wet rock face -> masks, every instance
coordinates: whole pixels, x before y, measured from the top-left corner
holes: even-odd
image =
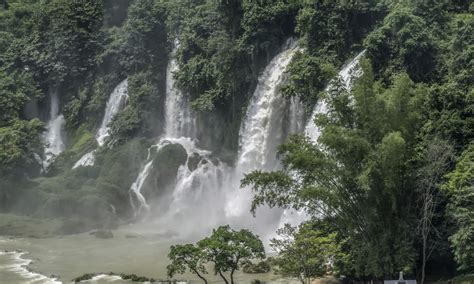
[[[199,154],[195,153],[193,153],[188,159],[188,169],[191,171],[195,171],[198,166],[202,159],[202,158]]]
[[[176,182],[176,178],[178,173],[178,168],[183,165],[185,165],[188,158],[187,153],[183,146],[179,144],[170,144],[163,147],[156,155],[153,160],[153,168],[151,173],[145,182],[145,184],[142,190],[142,194],[148,199],[152,199],[157,197]]]

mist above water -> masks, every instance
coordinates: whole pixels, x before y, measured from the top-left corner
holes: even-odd
[[[142,229],[168,231],[184,236],[197,236],[205,234],[218,225],[229,224],[234,227],[251,229],[263,237],[278,227],[283,210],[264,208],[259,209],[255,218],[250,213],[250,206],[252,195],[250,188],[240,189],[240,181],[246,173],[256,169],[269,170],[276,169],[279,164],[275,154],[279,144],[283,143],[289,133],[302,131],[303,109],[298,99],[287,100],[282,96],[280,89],[286,80],[285,70],[298,49],[296,44],[290,41],[283,51],[273,58],[260,76],[239,133],[239,149],[237,161],[233,167],[213,157],[211,151],[199,149],[196,145],[196,131],[195,118],[186,95],[175,87],[174,73],[179,69],[172,55],[167,70],[165,109],[165,133],[149,151],[160,151],[165,144],[178,144],[186,150],[187,161],[178,169],[176,181],[171,189],[159,189],[163,192],[171,192],[168,197],[163,197],[159,200],[145,200],[141,191],[149,176],[153,171],[153,161],[151,155],[130,190],[137,198],[131,198],[133,207],[141,211],[136,215],[142,215],[144,207],[150,210],[140,225]],[[196,161],[197,165],[190,165]]]

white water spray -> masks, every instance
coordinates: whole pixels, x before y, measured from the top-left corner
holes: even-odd
[[[167,72],[167,87],[165,111],[165,135],[149,151],[159,151],[164,144],[179,144],[185,149],[188,156],[186,163],[179,167],[175,184],[174,183],[169,201],[162,201],[161,205],[164,209],[154,203],[149,207],[150,201],[144,200],[141,190],[147,178],[153,170],[152,161],[150,157],[130,189],[136,198],[131,198],[136,215],[140,215],[144,208],[152,207],[151,211],[162,210],[157,218],[152,214],[146,219],[155,223],[155,228],[173,230],[179,223],[179,231],[185,235],[202,232],[221,224],[230,224],[235,228],[250,228],[262,236],[277,229],[283,209],[260,208],[255,219],[250,213],[250,204],[253,196],[251,189],[240,189],[240,180],[253,169],[272,170],[279,168],[279,162],[276,156],[276,149],[286,138],[289,133],[301,133],[303,129],[303,108],[298,98],[286,99],[282,96],[280,90],[286,80],[285,70],[298,49],[295,43],[291,43],[271,61],[260,77],[240,130],[239,139],[240,148],[235,169],[216,159],[211,158],[211,152],[198,149],[195,145],[195,130],[194,118],[184,94],[174,87],[174,79],[172,75],[177,69],[175,61],[171,59]],[[199,159],[193,168],[191,161],[193,157]],[[205,220],[205,226],[196,225],[200,220]]]
[[[211,159],[211,151],[201,150],[195,145],[196,129],[195,118],[189,104],[189,98],[175,86],[174,74],[179,69],[174,56],[179,43],[175,43],[175,48],[171,54],[171,58],[167,67],[165,110],[165,132],[156,145],[150,146],[147,162],[132,185],[130,191],[137,198],[131,198],[136,217],[143,216],[145,208],[147,212],[150,208],[141,191],[146,180],[153,170],[153,162],[151,151],[158,152],[165,146],[171,144],[178,144],[185,149],[187,156],[186,162],[178,168],[175,182],[172,186],[172,191],[165,208],[158,208],[164,205],[158,201],[152,209],[160,210],[159,216],[149,216],[148,221],[155,223],[156,227],[170,230],[176,227],[176,224],[180,224],[180,233],[189,235],[215,225],[222,221],[224,214],[222,207],[217,205],[225,203],[225,193],[222,189],[230,169],[226,164],[216,159]],[[196,226],[196,220],[206,220],[206,226]],[[167,189],[158,189],[163,192]],[[135,199],[139,204],[134,204]]]
[[[124,107],[127,102],[128,98],[128,79],[125,79],[115,87],[109,98],[107,102],[105,113],[100,127],[97,133],[96,138],[99,146],[103,146],[106,140],[106,138],[110,136],[110,129],[109,125],[115,115]]]
[[[280,91],[281,88],[286,78],[285,70],[291,61],[298,48],[294,44],[273,58],[259,78],[258,83],[248,107],[245,119],[242,124],[239,136],[239,142],[240,148],[232,183],[233,188],[230,192],[226,205],[226,214],[228,218],[240,217],[249,215],[250,206],[253,195],[249,188],[240,189],[240,181],[244,175],[254,170],[273,170],[277,168],[279,164],[276,155],[277,147],[284,142],[284,134],[282,130],[284,123],[283,119],[285,110],[287,106],[286,102]],[[267,214],[262,212],[256,215],[260,218],[268,217],[267,221],[272,223],[274,218],[279,218],[275,212]],[[294,104],[292,117],[297,117],[296,104]]]
[[[62,139],[62,132],[65,122],[64,116],[59,114],[59,99],[57,93],[53,92],[51,96],[50,118],[48,122],[46,131],[43,135],[43,139],[46,143],[46,147],[44,153],[43,168],[44,172],[48,170],[48,168],[57,156],[65,149],[65,145]]]
[[[178,66],[175,57],[176,49],[180,46],[176,41],[174,51],[170,54],[171,58],[167,67],[166,80],[165,120],[165,137],[170,138],[187,137],[194,138],[196,134],[195,131],[195,119],[191,111],[187,97],[175,86],[174,74],[178,71]]]

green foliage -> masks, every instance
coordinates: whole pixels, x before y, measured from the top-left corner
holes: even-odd
[[[263,245],[261,241],[258,237],[248,230],[243,229],[239,231],[236,231],[230,228],[230,226],[226,225],[213,230],[213,233],[208,237],[198,242],[198,246],[204,250],[207,260],[214,263],[215,273],[220,275],[227,284],[229,282],[222,273],[230,272],[230,282],[234,283],[233,275],[235,271],[240,269],[242,265],[253,259],[262,259],[265,257],[265,253]]]
[[[298,6],[297,2],[289,1],[244,1],[240,3],[233,1],[219,1],[215,4],[211,1],[198,2],[173,8],[182,10],[177,19],[170,20],[180,24],[178,59],[180,66],[177,76],[178,85],[193,97],[193,106],[199,111],[210,111],[219,106],[218,110],[224,112],[231,106],[235,113],[236,101],[241,104],[246,99],[246,95],[262,66],[256,60],[262,54],[266,54],[267,59],[276,50],[271,46],[278,46],[284,38],[293,33],[294,20]]]
[[[119,64],[128,72],[133,73],[148,69],[159,70],[159,66],[166,66],[167,59],[166,52],[168,46],[166,20],[167,16],[166,5],[164,1],[139,0],[134,2],[128,9],[128,14],[127,19],[123,26],[119,28],[112,28],[108,30],[107,46],[100,58],[105,64],[114,65],[114,60],[118,60]]]
[[[0,197],[1,210],[46,217],[67,216],[56,230],[61,233],[73,233],[115,222],[108,205],[113,203],[119,217],[127,218],[130,210],[128,190],[143,162],[148,142],[134,137],[155,137],[161,134],[166,66],[172,41],[179,39],[177,58],[180,68],[176,75],[178,85],[189,97],[197,113],[198,126],[209,126],[198,139],[203,144],[236,144],[243,109],[262,69],[287,38],[298,35],[300,48],[288,70],[288,83],[282,90],[286,96],[299,96],[309,111],[320,98],[327,100],[329,113],[316,118],[317,124],[324,129],[317,145],[305,137],[294,137],[279,150],[284,168],[279,172],[250,172],[242,182],[257,189],[252,210],[263,204],[301,208],[335,224],[330,232],[314,225],[293,229],[294,240],[285,244],[292,248],[308,247],[310,274],[320,274],[326,269],[317,256],[326,253],[316,248],[327,246],[345,252],[334,267],[348,276],[387,277],[397,271],[419,271],[421,255],[418,224],[425,220],[422,197],[438,197],[430,223],[433,238],[429,244],[432,261],[450,262],[448,237],[461,272],[472,272],[472,157],[474,118],[473,64],[474,6],[467,1],[414,0],[397,2],[372,0],[354,1],[249,1],[156,1],[148,0],[124,1],[59,0],[43,1],[9,0],[0,9]],[[173,270],[180,274],[187,265],[183,259],[195,261],[194,268],[207,261],[215,261],[218,273],[231,272],[242,267],[245,251],[260,257],[259,244],[247,233],[224,227],[202,242],[207,246],[175,247],[176,258],[184,256]],[[40,137],[44,125],[36,117],[44,113],[29,110],[46,105],[42,98],[53,90],[57,91],[67,123],[68,148],[56,161],[47,177],[37,178],[39,167],[34,154],[43,152]],[[96,166],[69,170],[78,157],[97,146],[93,134],[102,116],[107,97],[118,82],[128,77],[130,99],[126,107],[114,119],[111,125],[110,148],[97,150]],[[364,42],[370,62],[362,62],[364,73],[350,93],[337,78],[326,92],[322,93],[328,82],[351,53],[361,49]],[[156,158],[174,165],[162,174],[171,180],[183,153],[177,149]],[[444,150],[443,155],[458,155],[457,165],[448,161],[441,166],[428,153]],[[280,265],[290,275],[300,269],[290,260]],[[30,230],[18,219],[19,226],[7,226],[11,231]],[[447,171],[446,192],[438,191]],[[219,155],[232,157],[219,145]],[[440,216],[449,216],[450,224]],[[156,159],[154,166],[163,167]]]
[[[288,83],[283,87],[282,92],[287,96],[299,96],[304,102],[308,102],[313,106],[317,100],[320,91],[323,90],[329,79],[333,77],[336,72],[332,65],[324,61],[319,57],[310,55],[306,52],[298,52],[294,57],[288,68],[289,78]]]
[[[470,144],[468,148],[462,154],[454,170],[447,175],[448,181],[445,187],[450,197],[450,201],[448,207],[448,215],[452,218],[456,225],[454,234],[449,239],[453,248],[455,258],[459,266],[459,270],[469,272],[474,269],[474,248],[472,245],[474,242],[474,157],[474,144]]]
[[[243,265],[242,270],[245,273],[249,274],[266,273],[270,272],[271,268],[270,262],[267,260],[263,261],[261,261],[257,263],[247,262],[247,263]]]
[[[32,98],[39,98],[41,95],[30,73],[28,72],[19,72],[9,73],[0,71],[0,127],[5,126],[12,122],[12,120],[20,118],[19,115],[25,104]]]
[[[8,31],[14,31],[15,40],[11,41],[6,53],[7,55],[4,60],[5,66],[21,69],[26,67],[32,70],[34,77],[42,82],[49,80],[56,82],[78,79],[94,66],[94,56],[98,49],[98,40],[99,30],[102,23],[102,3],[97,1],[82,1],[56,0],[49,3],[39,1],[32,3],[26,3],[22,1],[13,4],[9,9],[2,13]],[[18,27],[12,27],[15,23]]]
[[[206,283],[208,282],[203,276],[203,274],[207,274],[207,271],[204,265],[205,261],[205,256],[203,250],[199,247],[195,245],[191,244],[187,244],[183,245],[170,246],[170,253],[167,255],[171,262],[171,264],[167,266],[167,273],[170,278],[177,274],[184,274],[187,268],[193,273],[194,273]]]
[[[278,254],[273,263],[278,267],[276,273],[286,277],[295,277],[300,279],[302,283],[308,283],[313,278],[324,276],[332,270],[332,266],[340,260],[343,256],[340,245],[337,240],[337,233],[333,232],[329,232],[319,224],[310,222],[300,224],[297,228],[287,224],[282,228],[277,231],[278,237],[271,240],[271,246]]]
[[[414,15],[410,8],[401,6],[402,7],[395,7],[392,12],[385,18],[382,26],[370,34],[366,40],[368,57],[373,61],[375,71],[385,77],[393,72],[397,72],[401,70],[407,70],[411,78],[417,81],[428,80],[434,76],[433,73],[436,66],[435,58],[437,50],[436,44],[429,30],[425,28],[428,23],[421,17]]]
[[[35,159],[34,153],[39,153],[42,149],[42,144],[39,140],[39,135],[43,129],[43,123],[37,119],[34,119],[29,121],[21,120],[14,120],[11,126],[5,127],[0,127],[0,176],[6,176],[10,175],[19,176],[29,168],[32,169],[36,168],[37,162]]]
[[[242,185],[253,185],[255,191],[254,208],[264,202],[272,206],[290,206],[298,208],[302,206],[314,214],[321,214],[325,216],[337,216],[334,220],[340,233],[350,239],[351,246],[348,252],[354,260],[352,268],[344,273],[380,276],[407,269],[413,265],[414,257],[411,251],[411,236],[409,218],[409,211],[414,183],[407,166],[414,149],[414,143],[420,124],[420,115],[419,102],[427,96],[424,88],[413,83],[405,73],[395,76],[392,85],[385,89],[375,82],[369,62],[361,64],[365,74],[355,83],[352,100],[347,98],[348,94],[344,87],[337,84],[327,92],[328,114],[319,116],[315,122],[324,127],[319,141],[323,146],[324,152],[306,138],[295,137],[279,149],[285,169],[297,173],[301,180],[281,172],[268,173],[256,172],[247,175]]]
[[[325,56],[327,61],[337,63],[344,59],[352,44],[359,43],[362,38],[368,31],[380,14],[384,13],[384,8],[374,5],[373,1],[344,1],[338,0],[336,1],[306,1],[304,8],[300,10],[297,19],[297,31],[301,34],[310,54],[313,55]]]
[[[112,140],[112,144],[129,140],[132,137],[139,133],[141,134],[148,135],[153,134],[156,129],[157,120],[153,114],[158,111],[158,105],[160,97],[156,85],[153,80],[153,74],[150,72],[139,72],[129,77],[128,82],[128,88],[129,98],[128,103],[122,111],[115,116],[109,126]]]
[[[255,259],[263,259],[265,255],[263,244],[258,237],[248,230],[242,229],[238,231],[231,229],[229,225],[225,225],[214,229],[211,235],[201,240],[195,245],[191,244],[171,246],[169,257],[172,262],[167,268],[170,277],[178,273],[184,273],[187,269],[196,274],[207,284],[207,280],[202,275],[208,273],[204,265],[209,262],[214,264],[215,274],[219,274],[225,283],[229,283],[229,280],[225,277],[224,273],[230,273],[230,283],[234,284],[234,272],[239,269],[244,265]]]

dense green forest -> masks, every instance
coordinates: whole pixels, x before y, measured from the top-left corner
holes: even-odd
[[[241,184],[251,186],[254,192],[253,209],[266,205],[306,210],[313,218],[296,228],[284,228],[280,233],[290,235],[294,242],[276,244],[284,251],[276,260],[283,275],[299,277],[302,268],[290,250],[301,253],[312,252],[306,265],[318,266],[308,277],[325,275],[328,271],[317,261],[319,254],[331,259],[333,274],[359,280],[392,278],[400,271],[423,282],[474,274],[474,5],[471,1],[415,0],[398,1],[376,0],[169,0],[2,0],[0,17],[0,234],[18,234],[32,223],[41,224],[39,236],[78,233],[94,228],[112,228],[134,219],[128,192],[147,155],[146,150],[164,129],[163,107],[167,64],[175,42],[179,40],[176,56],[179,67],[176,77],[178,85],[189,97],[197,117],[199,144],[232,165],[238,147],[239,127],[260,73],[288,38],[297,38],[301,48],[290,64],[287,84],[281,89],[286,98],[298,97],[305,103],[307,117],[320,99],[328,101],[328,113],[317,117],[316,122],[323,130],[317,145],[302,135],[294,135],[277,151],[284,168],[273,172],[255,171],[247,174]],[[42,137],[48,118],[48,107],[52,91],[59,94],[60,107],[65,118],[65,149],[46,172],[37,160],[42,158],[44,143]],[[112,121],[106,147],[98,147],[94,134],[102,117],[108,94],[126,77],[128,81],[129,103]],[[350,92],[337,82],[325,93],[325,87],[347,60],[365,48],[366,52],[361,64],[363,73]],[[70,169],[82,155],[97,148],[95,166]]]

